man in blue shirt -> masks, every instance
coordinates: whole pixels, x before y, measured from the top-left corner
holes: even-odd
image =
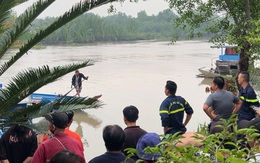
[[[174,134],[178,132],[181,134],[185,133],[187,129],[186,128],[185,126],[187,125],[191,118],[193,113],[193,110],[189,104],[183,97],[175,95],[177,89],[177,85],[175,82],[171,81],[167,81],[166,84],[165,89],[165,93],[167,97],[162,103],[160,107],[160,113],[162,124],[163,128],[164,126],[164,131],[165,135],[168,134]],[[184,117],[184,111],[186,114],[186,118],[184,122],[183,123]]]
[[[238,113],[238,117],[239,121],[244,119],[249,121],[255,118],[256,113],[255,112],[252,108],[251,106],[259,106],[259,101],[254,90],[250,84],[249,85],[249,81],[250,77],[248,72],[243,72],[240,72],[238,76],[238,84],[240,85],[239,92],[239,97],[242,101],[242,105]]]

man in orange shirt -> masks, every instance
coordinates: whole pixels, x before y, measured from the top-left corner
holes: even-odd
[[[66,127],[64,132],[66,133],[71,137],[75,139],[80,143],[82,147],[82,151],[84,151],[83,143],[82,142],[81,138],[78,133],[75,132],[70,130],[69,128],[73,121],[74,113],[74,112],[70,110],[71,111],[64,112],[67,114],[69,121],[69,122],[67,126],[68,127]]]

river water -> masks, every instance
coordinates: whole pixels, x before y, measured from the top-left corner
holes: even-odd
[[[159,111],[159,106],[166,96],[164,93],[164,87],[167,80],[173,80],[178,84],[177,95],[183,96],[190,104],[194,110],[193,116],[187,127],[189,131],[196,131],[199,124],[207,123],[209,119],[202,109],[203,104],[208,95],[204,92],[205,88],[210,81],[195,76],[199,74],[198,67],[211,67],[211,59],[218,56],[219,50],[210,48],[211,44],[206,42],[196,41],[182,41],[172,45],[167,42],[140,42],[116,44],[103,44],[84,46],[71,47],[55,46],[49,46],[41,50],[31,50],[24,56],[10,69],[1,77],[1,83],[6,84],[10,77],[29,67],[37,67],[42,65],[57,66],[79,61],[91,60],[96,64],[79,70],[79,71],[89,77],[89,80],[83,82],[82,96],[92,96],[102,94],[103,96],[99,99],[105,104],[102,108],[96,109],[90,109],[76,114],[71,129],[79,133],[82,137],[85,148],[85,155],[88,160],[106,151],[102,137],[102,131],[105,126],[111,124],[117,124],[124,128],[126,127],[123,121],[123,117],[122,112],[123,108],[129,105],[135,105],[140,111],[137,124],[149,132],[163,133],[160,120]],[[71,82],[71,78],[74,73],[70,73],[56,81],[41,88],[36,92],[45,93],[49,93],[64,94],[70,90]],[[74,91],[69,95],[75,95]]]

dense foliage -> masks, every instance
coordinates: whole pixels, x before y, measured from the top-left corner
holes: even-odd
[[[49,45],[50,44],[81,44],[97,42],[118,42],[122,41],[145,40],[169,40],[167,41],[176,40],[176,36],[179,39],[186,39],[185,35],[186,31],[178,28],[173,28],[173,20],[177,17],[172,11],[168,10],[164,10],[157,15],[148,16],[145,11],[139,12],[136,18],[127,15],[123,13],[118,13],[118,14],[105,17],[101,17],[90,13],[87,13],[74,20],[55,32],[50,36],[44,39],[41,43]],[[45,26],[49,24],[56,19],[48,17],[44,19],[38,19],[33,23],[31,27],[31,31],[37,31],[40,27]],[[206,32],[202,32],[203,37],[209,37]]]

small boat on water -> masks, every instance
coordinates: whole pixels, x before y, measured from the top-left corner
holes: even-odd
[[[216,73],[215,69],[206,67],[203,67],[198,69],[199,70],[201,74],[197,75],[200,77],[211,78],[215,78],[213,77],[219,76],[219,73]]]
[[[234,50],[234,46],[211,46],[211,48],[221,48],[221,53],[218,58],[218,59],[214,61],[215,62],[215,66],[214,68],[212,67],[210,68],[204,67],[197,69],[199,70],[201,74],[197,75],[200,77],[211,78],[213,78],[217,76],[224,76],[229,75],[231,76],[237,74],[239,68],[239,64],[238,63],[241,55]],[[212,61],[213,62],[213,58]]]
[[[32,103],[38,103],[43,100],[45,100],[51,102],[60,98],[64,97],[63,95],[59,94],[54,94],[38,93],[32,93],[29,97],[29,101]]]
[[[40,103],[42,104],[40,105],[44,105],[50,102],[52,102],[56,100],[62,99],[65,97],[74,97],[72,96],[67,96],[67,95],[72,89],[64,95],[60,94],[55,94],[39,93],[35,92],[30,95],[26,98],[14,106],[10,108],[10,111],[13,111],[19,108],[25,108],[29,105]],[[93,126],[96,126],[100,124],[101,122],[98,120],[94,118],[89,116],[85,112],[78,110],[81,113],[78,113],[82,115],[84,114],[86,119],[86,116],[88,116],[87,121],[88,120],[92,122],[93,123],[89,123]],[[2,134],[10,127],[5,125],[6,121],[6,119],[2,117],[0,119],[0,139],[2,135]],[[97,100],[103,95],[95,95],[97,96],[95,96],[89,98]],[[3,86],[0,82],[0,90]],[[30,122],[31,124],[31,120],[29,120]]]
[[[56,100],[61,99],[65,97],[72,97],[74,96],[69,96],[67,95],[72,89],[64,95],[60,94],[53,94],[43,93],[39,93],[35,92],[30,95],[26,98],[14,106],[10,108],[10,111],[12,111],[18,108],[26,108],[28,104],[29,105],[34,104],[41,102],[44,104],[55,101]],[[97,100],[103,95],[97,95],[95,96],[89,98],[91,98]],[[0,82],[0,90],[3,86]]]

